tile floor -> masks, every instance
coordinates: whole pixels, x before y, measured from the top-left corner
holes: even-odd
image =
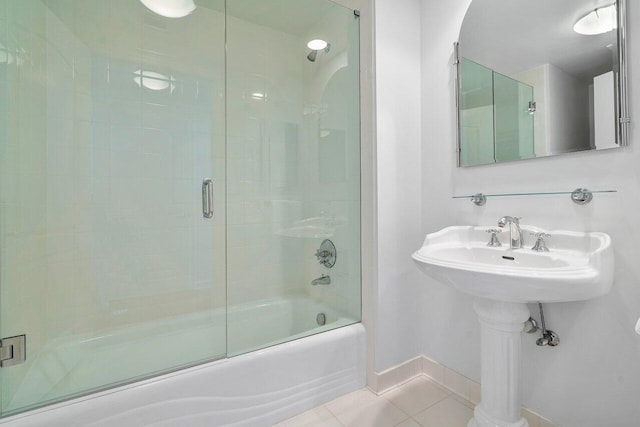
[[[273,427],[433,427],[466,427],[468,422],[472,418],[475,405],[431,380],[428,376],[421,375],[384,393],[379,396],[365,388],[351,393],[278,424]],[[556,427],[554,424],[525,410],[522,414],[528,421],[530,427]]]
[[[466,427],[469,420],[473,415],[473,404],[450,392],[423,376],[419,376],[379,396],[367,389],[358,390],[276,425],[276,427],[342,427],[346,426],[361,427]]]

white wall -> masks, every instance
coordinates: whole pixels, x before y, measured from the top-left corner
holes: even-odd
[[[640,230],[636,213],[640,206],[640,136],[634,123],[631,127],[631,147],[595,153],[579,153],[557,157],[462,169],[455,168],[455,137],[452,60],[452,43],[456,38],[469,0],[442,2],[422,0],[422,112],[422,234],[455,224],[494,224],[501,215],[523,216],[523,222],[551,229],[596,230],[610,233],[614,243],[617,269],[611,294],[591,301],[547,305],[545,313],[549,326],[560,335],[561,345],[555,348],[538,348],[534,343],[536,336],[525,336],[523,342],[524,405],[567,427],[628,427],[640,421],[640,406],[636,403],[640,392],[640,337],[634,334],[633,327],[640,313],[640,265],[638,257]],[[424,354],[476,380],[480,379],[478,328],[471,299],[424,276],[422,280],[420,314],[415,323],[421,325],[421,348]],[[593,203],[583,207],[571,203],[568,197],[521,197],[490,199],[485,207],[479,208],[465,200],[451,200],[452,195],[480,192],[570,190],[582,186],[595,189],[616,189],[618,193],[611,195],[596,195]],[[631,113],[640,100],[640,57],[634,54],[640,42],[640,8],[633,3],[628,5]],[[396,224],[406,224],[405,209],[395,208]],[[405,245],[414,238],[408,235]],[[405,117],[405,109],[397,115]]]
[[[420,195],[422,183],[421,178],[420,117],[420,0],[375,0],[376,48],[377,165],[377,187],[378,241],[377,272],[378,280],[376,297],[375,370],[379,372],[420,354],[418,317],[421,309],[418,299],[422,279],[410,256],[422,240],[420,227],[421,217]]]

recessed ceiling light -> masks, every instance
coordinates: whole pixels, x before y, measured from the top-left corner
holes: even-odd
[[[140,2],[150,10],[159,15],[170,18],[182,18],[192,13],[197,8],[193,0],[140,0]]]
[[[589,13],[577,21],[573,28],[576,33],[587,35],[595,35],[609,32],[617,28],[617,16],[615,3],[611,5],[607,6],[590,11]]]
[[[174,85],[175,79],[171,76],[167,76],[156,72],[144,70],[137,70],[133,73],[135,74],[134,80],[140,87],[144,87],[150,90],[159,91],[164,90],[169,88],[172,93],[176,85]]]
[[[325,40],[317,39],[309,41],[307,45],[309,49],[314,50],[322,50],[326,48],[328,44]]]
[[[251,98],[258,100],[264,100],[265,98],[265,93],[255,92],[251,94]]]

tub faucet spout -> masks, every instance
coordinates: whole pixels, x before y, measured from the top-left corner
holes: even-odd
[[[311,283],[311,285],[315,286],[318,285],[327,285],[331,284],[331,280],[330,276],[326,275],[323,274],[321,277],[314,279]]]

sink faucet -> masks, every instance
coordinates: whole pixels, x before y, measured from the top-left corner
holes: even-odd
[[[499,219],[498,224],[499,227],[502,228],[509,224],[510,236],[510,249],[519,249],[523,247],[523,239],[521,230],[519,222],[520,218],[514,217],[506,216]]]
[[[329,275],[324,275],[324,273],[321,277],[314,279],[311,283],[311,285],[315,286],[318,285],[327,285],[331,284],[331,279]]]

